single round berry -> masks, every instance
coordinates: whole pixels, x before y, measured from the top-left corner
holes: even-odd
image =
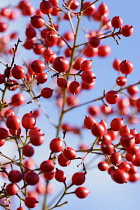
[[[51,160],[45,160],[47,161],[43,161],[40,165],[40,170],[45,173],[47,173],[53,171],[54,167],[55,166],[53,161]]]
[[[24,201],[26,206],[29,208],[33,208],[36,207],[38,202],[36,198],[32,196],[27,196],[29,197],[26,197]]]
[[[127,182],[128,178],[127,173],[124,171],[120,169],[116,169],[112,171],[111,176],[111,177],[113,180],[114,181],[117,183],[122,184]]]
[[[54,61],[53,64],[53,68],[60,73],[62,72],[66,72],[68,70],[69,66],[69,60],[68,62],[67,58],[60,56],[61,57],[57,57]]]
[[[50,145],[50,150],[53,152],[61,152],[62,151],[64,147],[64,143],[63,139],[57,138],[55,138],[51,140]]]
[[[8,175],[8,179],[13,183],[17,183],[21,181],[22,177],[22,173],[20,171],[16,170],[11,170],[13,171],[10,171]]]
[[[76,172],[78,173],[73,174],[72,179],[72,183],[75,185],[81,185],[85,182],[86,176],[85,178],[85,173],[81,172]]]
[[[105,96],[106,101],[110,104],[116,104],[117,103],[119,99],[119,95],[117,91],[111,90],[112,91],[108,91]]]
[[[124,25],[121,29],[121,33],[124,37],[128,37],[132,35],[134,31],[133,26],[129,25]]]
[[[36,123],[36,119],[34,115],[31,113],[33,112],[25,114],[22,118],[22,126],[26,129],[30,129],[34,127]]]
[[[97,48],[100,44],[100,39],[98,37],[94,36],[95,37],[91,37],[89,40],[89,45],[94,48]]]
[[[127,81],[126,77],[122,76],[119,76],[116,80],[116,84],[119,86],[124,86],[125,85]]]
[[[51,88],[47,87],[45,89],[44,87],[41,91],[41,95],[42,97],[47,99],[51,97],[53,94],[53,90]]]
[[[31,25],[35,28],[42,28],[44,25],[44,20],[41,16],[37,15],[35,15],[31,17]]]
[[[49,1],[45,1],[43,0],[40,4],[40,11],[44,14],[50,14],[51,13],[53,8],[51,3]]]
[[[116,17],[113,17],[111,21],[111,25],[115,28],[120,28],[122,26],[123,22],[122,18],[118,16],[114,16]]]
[[[78,198],[82,199],[88,196],[89,192],[90,192],[87,188],[83,187],[78,187],[77,189],[76,187],[75,193]]]
[[[132,62],[129,61],[129,60],[126,60],[122,61],[119,65],[119,71],[120,69],[121,73],[126,74],[130,74],[133,70],[133,66]]]

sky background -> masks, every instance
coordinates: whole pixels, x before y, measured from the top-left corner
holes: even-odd
[[[92,71],[96,74],[97,79],[94,91],[86,92],[80,98],[80,103],[93,99],[102,95],[104,89],[109,90],[114,86],[117,73],[112,67],[112,63],[115,58],[122,60],[130,60],[134,65],[134,70],[128,78],[128,84],[132,84],[140,80],[139,66],[140,62],[139,56],[140,56],[139,50],[140,48],[139,36],[140,32],[139,15],[139,9],[140,5],[139,1],[133,0],[134,1],[122,0],[124,1],[119,0],[115,1],[111,0],[106,0],[105,2],[108,6],[110,10],[109,17],[110,19],[115,16],[119,16],[123,18],[124,25],[128,24],[134,26],[134,33],[130,38],[122,37],[118,46],[112,38],[106,39],[101,43],[109,45],[112,49],[112,53],[107,57],[103,59],[98,57],[93,58],[93,66]],[[69,203],[61,208],[64,210],[77,209],[85,210],[86,209],[91,210],[95,209],[100,210],[123,210],[125,209],[130,210],[134,209],[139,210],[139,204],[140,182],[134,183],[129,183],[121,185],[113,182],[107,172],[102,172],[95,168],[100,159],[95,159],[92,165],[93,169],[88,172],[86,180],[83,186],[87,187],[91,192],[86,199],[79,199],[73,195],[67,195],[62,202],[67,200]],[[46,135],[47,141],[42,145],[36,149],[36,159],[38,164],[46,158],[49,153],[48,147],[49,143],[49,140],[55,137],[55,131],[49,124],[45,117],[41,114],[41,118],[37,120],[37,126],[41,128]],[[76,126],[81,126],[85,115],[88,114],[87,107],[83,107],[68,113],[64,119],[64,122],[69,122]],[[23,18],[19,17],[16,23],[11,26],[9,30],[14,31],[19,31],[20,37],[24,42],[25,38],[24,32],[30,17]],[[15,63],[21,65],[24,58],[28,61],[39,58],[37,55],[33,55],[31,51],[24,50],[20,47],[18,56],[16,58]],[[58,116],[58,112],[55,108],[55,102],[49,99],[47,103],[40,99],[43,106],[54,120],[55,122]],[[81,140],[80,138],[74,135],[66,134],[67,142],[68,146],[74,147],[78,145]],[[87,18],[84,17],[80,27],[85,27],[91,30],[97,30],[100,24],[93,22],[95,21],[88,22]],[[80,162],[76,160],[71,166],[64,169],[69,178],[77,169],[76,165]],[[0,9],[8,5],[16,5],[20,1],[13,0],[12,2],[9,0],[0,0]],[[0,148],[3,153],[3,151],[7,154],[11,153],[11,157],[15,153],[14,146],[10,145]],[[89,131],[83,133],[82,141],[91,144],[93,137]],[[60,34],[65,32],[70,29],[66,21],[61,21]],[[17,112],[20,117],[24,114],[30,111],[30,107],[24,104],[22,111]],[[30,1],[35,8],[38,8],[40,1],[30,0]],[[56,195],[62,186],[62,184],[54,182],[56,189]],[[79,43],[81,43],[83,39],[83,32],[79,31]],[[53,199],[53,195],[51,195],[47,202],[50,203]],[[136,127],[139,133],[140,132],[139,123]],[[33,109],[37,108],[36,105],[32,104]],[[39,206],[35,208],[35,210],[40,210]],[[96,5],[98,6],[102,1],[99,1]],[[135,127],[135,125],[131,125],[131,129]],[[9,92],[7,98],[11,96]],[[27,102],[31,99],[27,97]],[[102,104],[101,103],[94,103],[97,105]],[[63,1],[59,1],[60,5]],[[107,119],[109,123],[111,119]],[[137,97],[140,97],[139,93]],[[0,180],[1,183],[4,180]]]

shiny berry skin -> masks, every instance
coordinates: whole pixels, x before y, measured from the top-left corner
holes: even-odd
[[[7,117],[6,122],[6,126],[10,129],[14,130],[18,130],[20,127],[20,119],[15,115],[11,115]]]
[[[26,99],[25,100],[25,96],[21,93],[16,93],[18,94],[14,94],[11,99],[12,104],[15,108],[16,107],[20,106],[24,104]]]
[[[22,177],[22,173],[20,171],[16,170],[13,170],[9,172],[8,177],[9,181],[11,181],[13,183],[17,183],[21,181]]]
[[[43,58],[44,56],[45,61],[49,61],[53,58],[53,54],[54,54],[51,49],[47,48],[46,48],[43,53]]]
[[[20,207],[15,210],[25,210],[25,208],[24,207]]]
[[[14,66],[12,69],[12,76],[16,79],[20,79],[24,78],[25,74],[24,70],[21,66],[15,65]]]
[[[44,84],[48,79],[48,77],[46,73],[39,73],[38,75],[37,73],[36,81],[37,79],[37,84]]]
[[[31,64],[30,66],[33,72],[38,73],[40,73],[44,71],[45,67],[45,65],[43,61],[39,60],[34,60]]]
[[[59,182],[65,182],[66,178],[66,175],[64,171],[57,169],[56,170],[55,175],[55,179]]]
[[[45,87],[47,88],[43,88],[41,91],[41,95],[42,97],[47,99],[51,97],[53,94],[53,90],[51,88]]]
[[[94,105],[90,106],[88,108],[88,113],[93,116],[98,116],[100,113],[100,108],[98,106]]]
[[[67,86],[67,80],[64,78],[59,78],[61,77],[57,78],[57,85],[62,88],[66,88]]]
[[[39,182],[39,178],[38,174],[33,171],[30,171],[26,172],[25,176],[25,180],[28,185],[35,185]]]
[[[126,183],[128,179],[127,173],[124,171],[120,169],[117,169],[113,170],[111,174],[111,178],[112,178],[114,182],[121,184]]]
[[[53,31],[48,31],[46,34],[46,38],[48,42],[52,42],[52,43],[56,44],[58,40],[58,35]]]
[[[62,72],[66,72],[68,70],[69,66],[69,60],[68,62],[67,58],[60,56],[61,57],[57,57],[54,61],[53,64],[53,68],[60,73]]]
[[[44,178],[47,180],[52,180],[55,176],[55,172],[54,171],[50,171],[52,172],[44,173]]]
[[[44,25],[44,20],[41,16],[37,15],[35,15],[31,17],[31,25],[35,28],[42,28]]]
[[[110,159],[111,163],[114,165],[119,165],[121,163],[122,159],[121,154],[117,152],[115,152],[111,154]]]
[[[26,28],[25,35],[26,33],[27,38],[31,39],[35,37],[36,37],[36,30],[35,29],[30,27],[31,28]]]
[[[22,118],[22,126],[26,129],[30,129],[34,127],[36,123],[36,119],[34,115],[31,113],[33,112],[25,114]]]
[[[109,12],[108,6],[103,2],[99,5],[98,10],[98,11],[100,15],[104,15]]]
[[[87,16],[90,16],[94,14],[95,11],[95,5],[93,4],[91,6],[89,6],[92,2],[89,1],[88,2],[85,2],[83,3],[83,8],[85,8],[88,7],[86,10],[85,9],[83,14]],[[89,6],[89,7],[88,6]]]
[[[92,61],[90,60],[84,60],[81,64],[81,70],[84,71],[89,71],[92,67]]]
[[[7,185],[6,188],[6,193],[11,196],[16,195],[17,194],[19,190],[18,186],[14,183],[11,183]]]
[[[128,86],[127,91],[131,96],[132,96],[136,95],[139,91],[139,87],[136,85],[130,85],[132,86]]]
[[[124,124],[123,118],[115,118],[111,121],[110,125],[112,130],[115,131],[119,131],[120,129]]]
[[[7,129],[0,127],[0,139],[6,139],[9,135],[8,131],[7,130]]]
[[[31,135],[30,138],[30,143],[35,146],[39,146],[39,145],[43,144],[44,140],[44,134],[39,133],[35,133]]]
[[[94,82],[96,78],[95,74],[91,71],[85,71],[81,74],[81,78],[84,83],[90,84]]]
[[[51,140],[50,145],[50,150],[53,152],[61,152],[63,150],[64,146],[64,144],[63,139],[57,138],[55,138]]]
[[[63,153],[61,153],[58,157],[58,164],[63,167],[68,167],[66,166],[70,165],[71,161],[65,157]]]
[[[116,84],[119,86],[124,86],[125,85],[127,81],[126,77],[122,76],[119,76],[116,80]]]
[[[81,88],[81,86],[79,82],[78,81],[74,81],[72,82],[71,82],[69,86],[69,90],[72,94],[76,94],[80,92]]]
[[[81,66],[82,62],[86,59],[84,57],[80,57],[77,59],[76,60],[74,63],[73,68],[77,70],[80,70],[81,68]]]
[[[100,137],[104,135],[105,131],[104,126],[98,123],[94,123],[96,124],[92,125],[91,130],[92,134],[97,137]]]
[[[110,154],[114,153],[114,145],[110,142],[108,142],[104,143],[104,141],[101,145],[101,151],[105,154],[112,155]]]
[[[64,157],[69,160],[72,160],[76,158],[76,152],[73,148],[69,147],[66,147],[63,152]]]
[[[43,161],[40,165],[40,170],[45,173],[47,173],[53,171],[54,169],[55,164],[54,163],[52,160],[45,160],[47,161]]]
[[[95,37],[91,37],[89,40],[89,45],[94,48],[97,48],[100,44],[100,39],[98,37],[94,36]]]
[[[126,74],[130,74],[133,70],[134,67],[133,66],[132,62],[129,61],[129,60],[126,60],[122,61],[119,65],[119,69],[121,73]]]
[[[135,143],[135,139],[133,135],[129,134],[124,134],[126,135],[122,135],[120,139],[120,143],[123,147],[127,148],[133,146]]]
[[[118,166],[118,168],[126,172],[128,172],[130,170],[130,166],[129,163],[125,162],[121,162]]]
[[[73,184],[78,186],[83,184],[85,182],[86,176],[85,178],[85,173],[81,172],[75,172],[77,173],[73,174],[72,178],[72,182]]]
[[[120,28],[122,26],[123,22],[122,18],[118,16],[114,16],[116,17],[113,17],[111,21],[111,25],[115,28]]]
[[[128,37],[132,35],[134,30],[133,27],[134,26],[128,25],[124,25],[121,29],[121,33],[124,37]]]
[[[113,68],[118,71],[119,71],[119,65],[121,62],[121,60],[119,59],[115,59],[112,64]]]
[[[34,152],[34,148],[30,145],[25,145],[24,147],[23,145],[22,151],[23,155],[27,157],[29,157],[33,156]]]
[[[103,161],[98,163],[98,168],[100,171],[104,171],[108,170],[109,166],[107,162]]]
[[[135,157],[133,161],[132,162],[133,165],[136,166],[140,166],[140,153],[136,153],[138,154],[135,154]]]
[[[8,28],[8,24],[4,22],[0,22],[0,32],[5,32]]]
[[[26,206],[29,208],[33,208],[36,207],[38,202],[36,198],[32,196],[27,196],[29,197],[26,197],[24,201]]]
[[[82,199],[87,197],[90,191],[86,188],[84,187],[78,187],[77,189],[76,187],[75,193],[78,198]]]
[[[96,122],[96,120],[91,116],[86,116],[84,120],[84,125],[87,129],[91,129],[91,128]]]
[[[49,1],[45,1],[43,0],[40,4],[40,11],[44,14],[50,14],[52,12],[52,8],[53,8],[51,3]]]
[[[105,96],[106,101],[110,104],[116,104],[117,103],[119,99],[119,95],[117,91],[111,90],[112,91],[108,91]]]
[[[100,57],[104,57],[108,56],[111,52],[111,48],[109,46],[105,45],[100,45],[98,48],[98,56]]]

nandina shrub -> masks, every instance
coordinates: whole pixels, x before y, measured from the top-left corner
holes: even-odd
[[[82,210],[89,207],[93,208],[93,198],[96,203],[95,186],[92,181],[98,185],[106,184],[100,174],[104,171],[114,185],[135,182],[140,179],[138,167],[140,166],[140,137],[139,120],[140,110],[139,79],[134,58],[135,53],[134,43],[131,48],[131,36],[135,30],[132,25],[132,21],[125,22],[125,14],[112,14],[108,12],[112,9],[106,2],[74,0],[61,1],[57,0],[42,0],[38,1],[22,0],[17,3],[11,1],[0,9],[0,63],[1,67],[0,74],[0,118],[1,122],[0,129],[0,181],[1,185],[0,196],[0,209],[21,209],[32,208],[46,210],[51,210],[62,206],[66,209],[72,195],[75,200],[69,205],[73,205],[73,209],[80,208],[80,199],[91,199],[92,205],[82,206]],[[120,209],[120,201],[112,205]],[[98,178],[94,175],[96,165],[98,172]],[[97,191],[98,197],[105,197],[104,193],[99,195]],[[106,207],[100,207],[99,201],[97,209],[103,209]],[[106,200],[110,203],[108,192]],[[118,8],[122,7],[122,3],[118,3]],[[127,47],[122,45],[127,41]],[[137,81],[133,78],[136,73]],[[133,55],[131,60],[129,54]]]

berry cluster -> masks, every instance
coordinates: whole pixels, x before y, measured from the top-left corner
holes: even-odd
[[[0,131],[0,147],[2,147],[10,142],[15,144],[18,155],[12,158],[0,151],[0,156],[4,158],[0,167],[0,176],[5,180],[0,191],[0,206],[6,209],[11,209],[11,203],[10,199],[14,196],[19,199],[17,210],[23,210],[36,207],[40,200],[41,194],[43,198],[42,210],[48,209],[49,210],[65,205],[67,201],[60,203],[66,194],[73,194],[82,199],[87,197],[90,192],[83,184],[86,184],[88,169],[87,157],[91,157],[94,155],[99,155],[102,159],[97,166],[100,171],[107,171],[113,181],[120,184],[128,182],[137,182],[140,178],[137,167],[140,167],[140,132],[131,128],[131,124],[137,124],[138,120],[137,116],[140,111],[140,98],[136,95],[140,92],[138,86],[140,82],[133,84],[127,84],[127,79],[134,69],[132,61],[115,59],[112,63],[112,68],[118,72],[118,74],[114,81],[115,86],[108,91],[104,90],[97,98],[80,103],[79,101],[80,97],[90,91],[94,93],[94,88],[97,80],[92,61],[93,57],[106,58],[111,52],[111,47],[101,42],[107,39],[112,39],[118,44],[120,39],[133,35],[133,26],[123,24],[123,19],[119,16],[115,16],[109,20],[109,9],[105,2],[89,1],[68,0],[63,2],[63,6],[58,0],[40,0],[37,10],[28,0],[21,0],[14,8],[8,7],[0,9],[0,32],[4,34],[10,29],[10,20],[15,22],[18,15],[28,18],[28,22],[24,31],[25,40],[23,40],[22,49],[28,51],[32,54],[32,60],[24,60],[22,64],[16,62],[21,41],[17,33],[13,32],[8,35],[3,35],[0,39],[0,54],[3,59],[0,63],[4,66],[4,70],[0,74],[1,95],[0,106],[0,116],[1,120]],[[38,128],[37,123],[43,114],[56,131],[56,135],[52,132],[53,138],[48,139],[49,143],[49,153],[39,165],[34,161],[33,156],[36,152],[36,148],[43,144],[46,140],[47,135],[42,132],[41,124]],[[87,106],[88,115],[84,114],[82,124],[80,127],[65,122],[65,114],[86,105]],[[85,143],[79,143],[78,148],[70,146],[66,139],[69,134],[81,137],[84,131],[89,132],[92,136],[92,141],[90,147]],[[63,184],[64,189],[61,195],[55,202],[48,206],[46,199],[52,189],[50,184],[52,181],[59,182]],[[93,30],[89,31],[84,29],[84,38],[79,45],[78,34],[81,26],[79,22],[83,19],[87,19],[99,23],[99,30]],[[54,105],[54,100],[58,115],[58,121],[55,123],[51,117],[52,110],[49,111],[43,108],[42,103],[47,104],[48,101]],[[79,161],[80,171],[77,167],[71,177],[66,173],[65,168],[70,166],[75,161]],[[68,22],[71,27],[71,31],[65,31],[62,35],[60,30],[62,21]],[[17,112],[26,104],[30,110],[20,116]],[[13,48],[9,48],[9,44],[15,40],[16,44]],[[8,55],[10,58],[8,63],[4,57]],[[33,186],[33,192],[29,189]],[[35,110],[33,105],[38,106]],[[100,105],[95,104],[99,101]]]

